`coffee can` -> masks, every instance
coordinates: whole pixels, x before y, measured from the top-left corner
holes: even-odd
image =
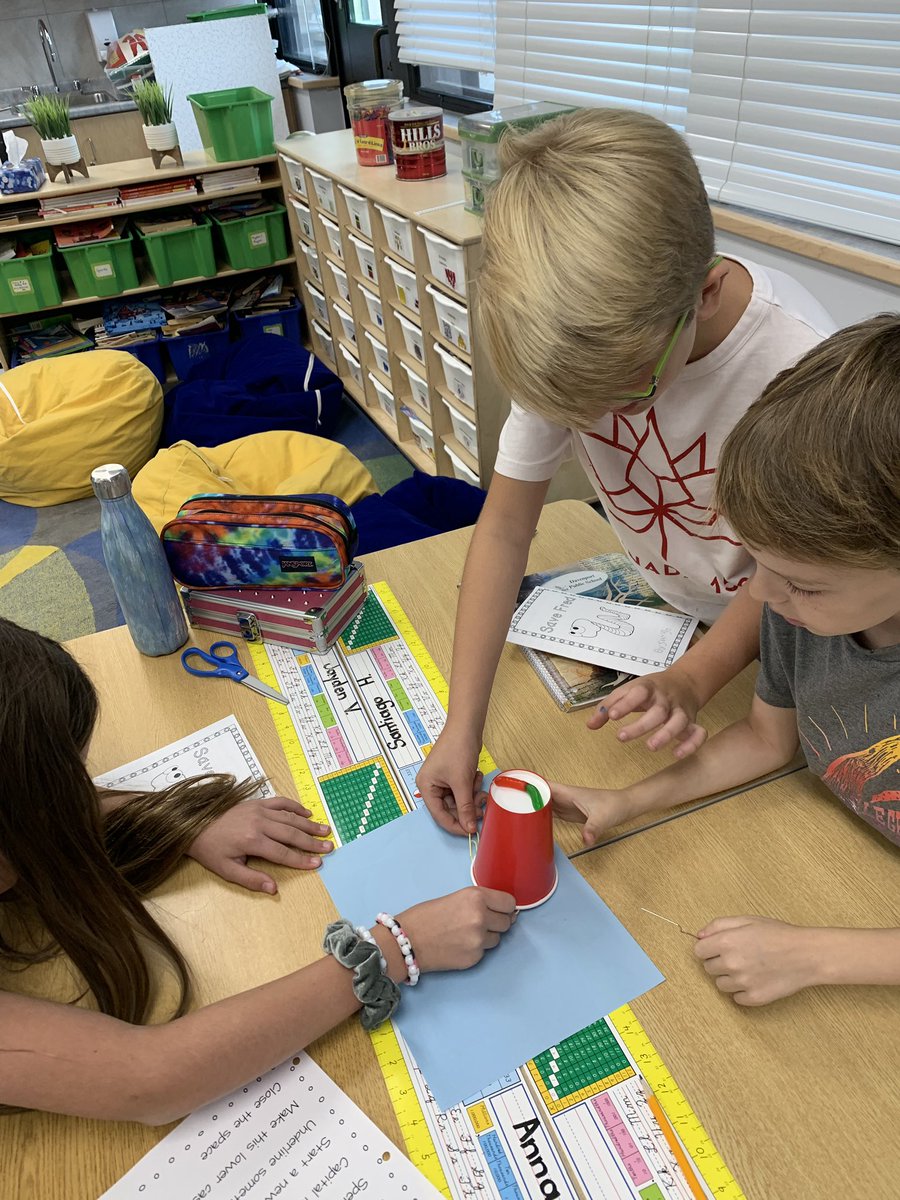
[[[428,180],[446,175],[446,158],[443,127],[443,110],[439,107],[419,106],[398,109],[388,114],[397,178],[403,180]]]

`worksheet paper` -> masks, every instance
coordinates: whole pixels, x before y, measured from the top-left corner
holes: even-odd
[[[560,881],[554,895],[541,907],[521,912],[512,930],[473,969],[425,975],[415,988],[402,988],[401,1002],[393,1020],[407,1042],[441,1111],[476,1093],[536,1055],[660,983],[664,977],[557,846],[554,854]],[[378,911],[397,913],[421,901],[443,896],[471,884],[468,840],[441,831],[427,811],[421,809],[368,832],[324,860],[321,876],[343,918],[369,926]]]
[[[258,797],[275,796],[275,790],[265,779],[263,770],[235,716],[231,715],[157,751],[95,778],[94,783],[99,787],[137,792],[160,791],[187,778],[209,773],[232,774],[239,783],[251,777],[259,781]]]
[[[397,1148],[304,1052],[186,1118],[99,1200],[292,1200],[354,1200],[368,1192],[367,1200],[442,1200],[441,1195]]]
[[[684,653],[699,621],[686,615],[606,601],[550,587],[537,587],[514,612],[507,640],[515,644],[640,676],[666,669]]]

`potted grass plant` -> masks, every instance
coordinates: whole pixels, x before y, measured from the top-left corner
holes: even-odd
[[[46,161],[52,165],[76,164],[82,156],[71,128],[68,97],[55,94],[35,96],[25,104],[24,111],[27,118],[37,131]]]
[[[132,94],[141,116],[145,140],[149,149],[161,151],[171,150],[178,146],[178,135],[172,116],[173,97],[171,88],[165,90],[156,80],[143,80],[134,86]]]

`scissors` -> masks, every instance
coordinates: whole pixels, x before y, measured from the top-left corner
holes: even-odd
[[[196,647],[189,648],[182,653],[181,660],[185,670],[192,675],[203,677],[224,677],[243,684],[262,695],[287,705],[289,701],[279,692],[249,674],[239,661],[236,645],[226,640],[221,640],[212,644],[208,652]],[[193,658],[199,658],[206,666],[192,666],[189,661]]]

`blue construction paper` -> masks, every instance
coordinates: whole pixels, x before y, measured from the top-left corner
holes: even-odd
[[[472,970],[424,975],[416,989],[403,988],[400,1006],[394,1019],[410,1047],[441,1110],[451,1107],[550,1047],[663,981],[663,976],[557,846],[558,889],[550,900],[538,908],[521,912],[512,930]],[[443,832],[424,809],[395,820],[340,848],[325,859],[320,874],[342,916],[357,924],[371,925],[378,911],[399,912],[419,902],[441,896],[471,884],[468,840]]]

